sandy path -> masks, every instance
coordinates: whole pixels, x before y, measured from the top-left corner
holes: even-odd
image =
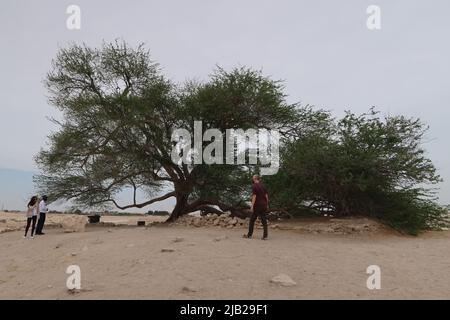
[[[86,299],[116,298],[133,299],[251,299],[358,298],[450,298],[450,232],[432,232],[417,238],[390,235],[378,236],[356,235],[315,235],[283,230],[271,230],[271,241],[241,239],[242,230],[209,227],[195,228],[180,226],[135,228],[128,227],[114,228],[88,228],[86,232],[67,234],[60,229],[47,230],[47,235],[33,239],[21,239],[22,232],[8,232],[0,235],[0,299],[26,299],[30,298],[61,299],[81,298]],[[72,264],[80,265],[82,274],[82,292],[70,295],[65,286],[66,278],[65,269]],[[382,273],[382,289],[370,291],[366,287],[366,267],[372,264],[380,265]],[[281,287],[268,281],[279,273],[286,273],[298,284],[293,287]],[[183,241],[173,243],[174,237],[182,237]],[[160,252],[164,248],[174,249],[174,252]],[[214,239],[222,236],[228,237],[219,241]],[[195,291],[183,290],[185,286]]]

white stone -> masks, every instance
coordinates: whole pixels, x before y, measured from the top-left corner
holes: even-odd
[[[270,282],[281,285],[286,287],[295,286],[296,284],[296,282],[291,279],[288,275],[284,274],[278,274],[278,275],[272,278]]]

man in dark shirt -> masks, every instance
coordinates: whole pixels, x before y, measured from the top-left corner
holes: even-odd
[[[268,234],[266,212],[268,208],[268,193],[265,187],[260,181],[259,176],[255,175],[252,179],[253,183],[252,188],[252,208],[251,206],[252,215],[250,219],[249,228],[248,234],[243,236],[246,238],[251,238],[252,236],[255,222],[258,217],[260,218],[263,226],[263,240],[267,240]]]

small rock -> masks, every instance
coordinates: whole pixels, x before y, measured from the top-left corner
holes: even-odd
[[[217,242],[228,239],[228,237],[226,236],[219,236],[221,237],[217,237],[213,240]]]
[[[213,223],[214,226],[218,226],[220,223],[220,219],[216,218]]]
[[[196,227],[200,227],[202,225],[202,221],[201,218],[195,218],[193,222],[193,225]]]
[[[82,290],[74,289],[68,289],[68,293],[71,294],[76,295],[74,294],[79,294],[81,291]]]
[[[185,286],[183,287],[182,287],[181,291],[185,293],[193,293],[198,292],[198,290],[194,288]]]
[[[223,222],[227,223],[227,224],[233,219],[230,217],[225,217],[224,219],[223,217]]]
[[[164,248],[160,250],[162,251],[160,252],[166,252],[166,253],[170,252],[174,252],[176,250],[169,248]]]
[[[72,251],[71,256],[77,256],[77,253],[73,252]]]
[[[286,287],[295,286],[296,284],[296,282],[291,279],[288,275],[284,274],[279,274],[271,279],[270,282],[281,285]]]
[[[184,238],[180,237],[177,237],[173,239],[172,242],[172,243],[176,243],[184,241]]]
[[[96,244],[102,244],[105,242],[101,241],[103,240],[97,239],[91,243]]]

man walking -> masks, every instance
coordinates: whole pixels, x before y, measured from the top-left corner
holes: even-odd
[[[47,196],[43,195],[42,199],[39,204],[39,218],[36,229],[36,235],[44,235],[44,233],[42,232],[48,210],[47,205]]]
[[[267,220],[266,216],[266,212],[268,208],[268,201],[269,199],[267,190],[261,182],[258,175],[254,175],[252,178],[253,185],[252,186],[252,208],[251,206],[252,215],[250,219],[249,228],[248,234],[243,236],[246,238],[251,238],[253,234],[254,226],[255,222],[258,217],[260,218],[263,226],[263,236],[262,240],[267,240],[268,234]]]

